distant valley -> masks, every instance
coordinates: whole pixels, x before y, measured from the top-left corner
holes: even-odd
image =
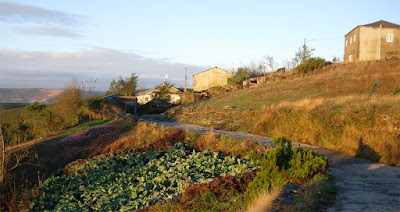
[[[0,103],[31,103],[35,102],[48,103],[52,103],[62,94],[64,90],[62,89],[52,89],[32,88],[0,88]],[[104,94],[104,92],[96,91],[90,95],[88,96],[93,96],[100,95]]]

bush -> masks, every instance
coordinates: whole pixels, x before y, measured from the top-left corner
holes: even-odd
[[[274,137],[273,142],[277,145],[267,156],[267,158],[261,161],[261,170],[252,182],[248,186],[246,193],[246,197],[249,199],[254,199],[262,191],[269,190],[273,187],[279,187],[287,183],[303,183],[318,173],[326,173],[328,169],[328,163],[326,157],[316,152],[301,147],[297,148],[293,147],[290,141],[287,140],[283,137]]]
[[[247,72],[243,69],[238,69],[238,70],[233,77],[229,79],[228,84],[230,85],[234,85],[232,86],[237,85],[235,86],[240,85],[241,85],[241,83],[245,80],[249,78],[249,76],[248,72]]]
[[[311,71],[311,72],[315,70],[315,69],[319,69],[323,67],[329,63],[324,59],[319,57],[314,57],[310,58],[296,67],[298,73],[306,73]]]

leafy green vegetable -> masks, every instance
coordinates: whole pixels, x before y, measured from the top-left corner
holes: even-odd
[[[61,211],[69,210],[90,211],[129,211],[152,205],[161,200],[173,198],[183,193],[189,182],[198,184],[210,182],[216,176],[235,175],[252,171],[258,168],[254,163],[244,158],[241,159],[232,155],[225,156],[216,152],[205,151],[201,152],[192,151],[179,142],[166,152],[156,152],[134,153],[122,157],[116,156],[105,159],[101,159],[87,163],[74,174],[50,177],[43,185],[40,191],[39,199],[32,209],[45,209]]]

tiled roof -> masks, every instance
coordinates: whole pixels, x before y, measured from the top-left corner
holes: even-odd
[[[376,27],[380,27],[381,24],[383,26],[381,27],[390,28],[400,28],[400,25],[399,25],[392,23],[382,20],[372,23],[364,25],[361,26],[369,26]]]

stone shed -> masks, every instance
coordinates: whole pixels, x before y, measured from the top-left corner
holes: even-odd
[[[212,87],[221,86],[226,86],[228,83],[229,78],[233,77],[233,74],[230,73],[218,67],[214,67],[214,68],[209,69],[199,73],[193,75],[194,79],[194,91],[197,92],[203,91],[208,89]]]

